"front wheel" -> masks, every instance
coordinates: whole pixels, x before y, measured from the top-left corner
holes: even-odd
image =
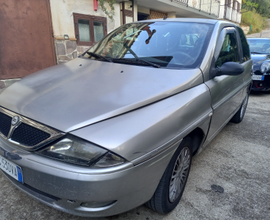
[[[231,122],[235,123],[239,123],[243,120],[246,110],[248,103],[249,95],[247,92],[245,99],[244,99],[242,104],[240,108],[235,114],[231,120]]]
[[[176,207],[180,200],[184,191],[185,186],[187,181],[190,169],[192,157],[192,141],[190,137],[185,137],[173,156],[160,181],[160,182],[152,198],[145,204],[150,208],[155,211],[162,214],[166,214],[172,211]]]

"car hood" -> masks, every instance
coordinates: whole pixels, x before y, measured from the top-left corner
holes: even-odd
[[[253,71],[255,72],[259,70],[260,70],[260,66],[264,61],[268,59],[269,61],[270,59],[270,55],[266,54],[252,54],[251,57],[253,61]]]
[[[202,74],[200,69],[186,70],[180,70],[148,67],[113,63],[97,61],[83,58],[78,58],[65,64],[54,66],[30,75],[15,83],[1,92],[0,97],[0,105],[5,108],[34,120],[62,131],[67,132],[125,113],[165,98],[197,85],[203,82]]]

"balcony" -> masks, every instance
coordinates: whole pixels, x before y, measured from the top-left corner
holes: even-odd
[[[167,0],[169,1],[185,5],[185,6],[193,8],[199,11],[199,12],[203,12],[213,16],[217,18],[219,15],[220,2],[216,0]]]
[[[216,19],[220,16],[219,15],[220,4],[218,0],[136,0],[137,4],[137,5],[154,10],[167,13],[174,13],[176,17],[185,17],[206,18]]]

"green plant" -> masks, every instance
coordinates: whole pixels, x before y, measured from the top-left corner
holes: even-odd
[[[257,10],[255,11],[261,15],[261,16],[266,17],[270,17],[270,1],[268,0],[242,0],[242,9],[249,11]],[[244,12],[242,11],[242,13],[246,13]]]
[[[242,13],[242,17],[241,22],[242,25],[246,25],[248,26],[252,25],[252,29],[248,34],[254,33],[258,33],[262,31],[267,25],[267,23],[264,17],[263,17],[259,14],[253,9],[253,11],[247,11],[246,13]]]
[[[245,9],[249,10],[247,11],[252,11],[254,9],[258,9],[259,5],[259,4],[254,3],[248,0],[243,0],[242,4],[242,8]]]
[[[113,17],[115,13],[114,3],[117,1],[115,0],[99,0],[99,3],[103,12],[113,21],[114,19]],[[105,6],[105,1],[108,3],[110,10],[109,8],[109,12]]]

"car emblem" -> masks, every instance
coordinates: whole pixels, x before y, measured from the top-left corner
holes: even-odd
[[[20,122],[20,117],[18,116],[14,116],[12,119],[11,123],[14,127],[14,125],[18,124],[19,120]]]

